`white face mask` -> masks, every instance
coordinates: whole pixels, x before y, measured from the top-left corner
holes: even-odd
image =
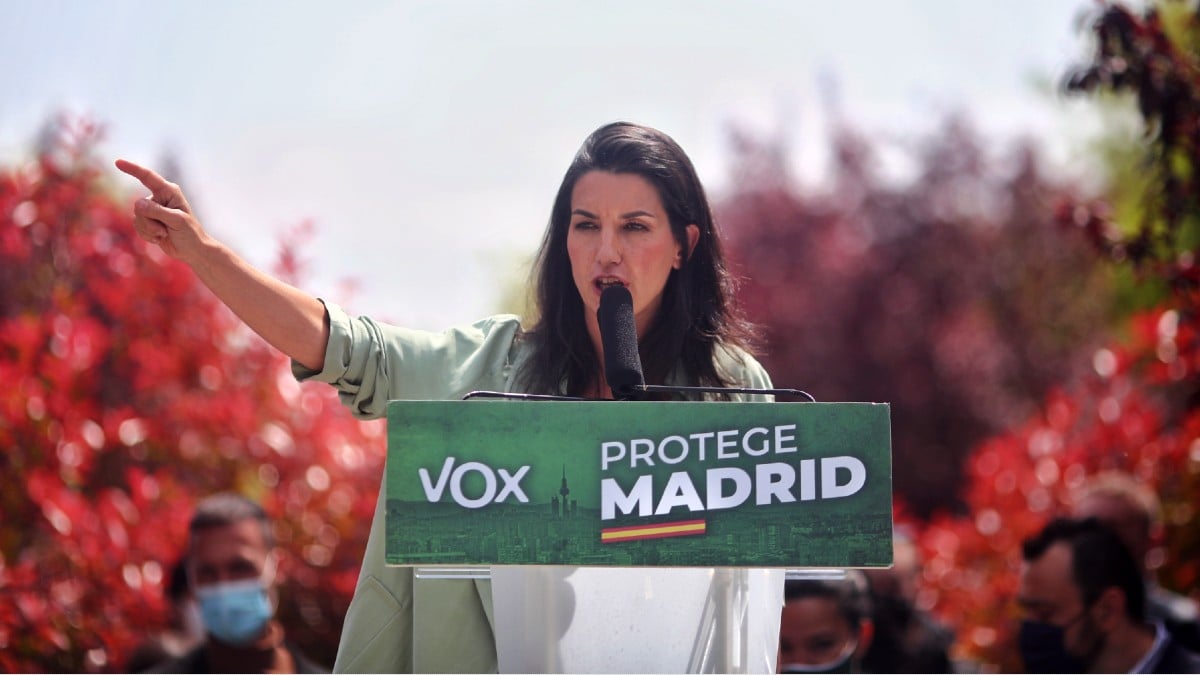
[[[783,664],[778,670],[782,673],[807,673],[811,674],[824,673],[852,673],[852,664],[851,659],[858,647],[858,639],[851,639],[837,657],[828,663],[809,665],[811,664],[789,663]]]

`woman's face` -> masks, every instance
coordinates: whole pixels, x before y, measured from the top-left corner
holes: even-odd
[[[831,669],[835,666],[844,666],[859,645],[858,634],[841,613],[836,600],[828,597],[804,597],[786,601],[782,611],[777,672],[795,672],[808,668],[815,670]]]
[[[597,312],[600,296],[606,286],[617,284],[627,287],[632,296],[638,336],[644,335],[661,305],[664,288],[671,271],[682,266],[684,251],[673,235],[667,213],[653,184],[638,174],[591,171],[578,178],[572,193],[567,245],[573,278],[584,305],[588,324],[594,337],[598,335]],[[694,247],[699,231],[695,224],[686,226],[690,247]]]

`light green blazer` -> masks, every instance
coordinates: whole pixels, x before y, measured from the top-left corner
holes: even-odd
[[[520,365],[528,355],[525,341],[516,340],[521,328],[517,316],[499,315],[440,333],[412,330],[379,323],[365,317],[349,317],[338,305],[325,302],[331,329],[323,370],[315,372],[293,362],[292,370],[297,379],[325,382],[336,387],[341,401],[359,417],[370,420],[385,415],[388,400],[454,400],[473,390],[522,391],[516,376]],[[384,565],[384,492],[382,484],[357,587],[344,622],[334,672],[495,672],[497,667],[490,580],[415,580],[411,568]],[[729,380],[748,387],[769,388],[772,381],[757,360],[738,349],[719,353],[720,367]],[[738,397],[744,400],[763,400],[759,397]]]

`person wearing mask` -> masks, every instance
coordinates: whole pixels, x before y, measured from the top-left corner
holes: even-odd
[[[390,399],[451,400],[477,389],[607,399],[614,397],[606,381],[597,312],[602,291],[617,284],[629,290],[646,384],[770,388],[770,377],[749,351],[754,331],[732,304],[734,282],[725,265],[721,240],[708,200],[690,159],[673,139],[656,129],[620,121],[602,126],[589,136],[574,157],[558,189],[535,265],[536,322],[526,329],[515,315],[498,315],[439,333],[405,329],[356,316],[258,271],[212,237],[196,219],[181,189],[145,167],[120,159],[117,167],[142,182],[152,195],[136,202],[134,225],[140,237],[187,264],[209,288],[261,337],[293,359],[293,372],[299,379],[330,383],[357,417],[384,417]],[[411,568],[384,565],[385,499],[381,490],[356,592],[345,621],[335,671],[495,671],[498,665],[492,621],[490,581],[416,579]],[[770,400],[763,395],[717,395],[730,400]]]
[[[784,604],[781,617],[777,673],[862,673],[862,658],[869,647],[873,636],[870,603],[865,577],[858,570],[847,570],[842,577],[787,579],[784,589]]]
[[[1150,554],[1161,542],[1163,532],[1160,502],[1153,491],[1126,473],[1111,471],[1094,475],[1073,495],[1072,516],[1079,518],[1094,517],[1112,528],[1133,555],[1146,583],[1146,613],[1148,620],[1161,622],[1175,639],[1192,651],[1200,652],[1200,611],[1192,599],[1164,588],[1157,583],[1149,566]]]
[[[1024,543],[1017,600],[1024,616],[1019,630],[1019,648],[1028,673],[1200,673],[1200,656],[1177,643],[1160,623],[1147,623],[1145,615],[1145,588],[1143,578],[1129,551],[1113,531],[1096,519],[1056,519]]]
[[[164,661],[145,671],[153,673],[314,673],[329,672],[312,662],[287,640],[283,626],[273,618],[278,602],[278,562],[280,558],[266,514],[258,504],[233,493],[220,493],[201,500],[190,522],[186,569],[189,587],[193,589],[205,631],[205,638],[201,643],[181,656]]]

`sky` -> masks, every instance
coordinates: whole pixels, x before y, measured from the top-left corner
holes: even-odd
[[[669,133],[688,152],[715,200],[727,186],[729,125],[788,138],[798,179],[820,184],[830,106],[867,132],[891,138],[919,137],[950,112],[965,112],[989,140],[1031,135],[1070,163],[1063,132],[1079,128],[1080,110],[1039,88],[1087,56],[1079,18],[1095,6],[1092,0],[639,1],[348,2],[211,0],[207,2],[8,0],[0,29],[0,163],[27,159],[39,127],[55,111],[88,116],[108,128],[99,153],[160,167],[169,155],[179,163],[183,188],[209,231],[258,266],[270,266],[281,237],[305,220],[316,230],[303,251],[310,264],[302,286],[312,294],[346,303],[347,309],[417,328],[440,329],[493,314],[537,247],[559,182],[578,146],[596,128],[615,119],[645,123]],[[131,179],[116,182],[141,197]],[[346,296],[344,280],[353,280],[358,290]]]

